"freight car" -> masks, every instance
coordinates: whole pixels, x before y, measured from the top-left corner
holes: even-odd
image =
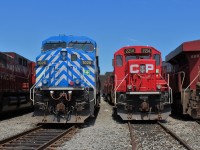
[[[41,53],[37,56],[36,61],[36,84],[30,89],[32,94],[31,98],[34,102],[35,109],[34,114],[38,119],[42,123],[83,123],[85,119],[91,116],[94,116],[95,109],[99,107],[100,99],[100,80],[99,73],[100,75],[99,60],[97,46],[96,42],[88,37],[82,36],[70,36],[61,35],[48,38],[42,42],[42,49]]]
[[[112,76],[113,73],[111,72],[106,72],[104,76],[104,80],[102,82],[102,96],[103,96],[105,101],[107,101],[111,103],[111,95],[110,92],[111,94],[112,84],[112,79],[113,81]]]
[[[29,98],[29,87],[30,87],[34,84],[35,80],[35,70],[34,72],[35,63],[16,53],[12,52],[0,52],[0,113],[6,113],[27,108],[31,108],[33,107],[33,103],[32,102]]]
[[[120,49],[114,54],[113,64],[114,68],[113,75],[108,77],[109,84],[107,84],[110,98],[111,102],[116,106],[116,115],[118,115],[124,120],[164,120],[168,117],[171,112],[171,98],[170,100],[171,91],[166,81],[162,78],[161,73],[162,64],[161,53],[153,47],[147,46],[128,46]]]
[[[196,119],[200,119],[200,40],[195,40],[197,41],[191,41],[182,43],[182,44],[173,51],[166,56],[166,65],[163,66],[166,73],[164,74],[169,74],[169,84],[173,91],[173,95],[172,112],[174,114],[187,114]]]

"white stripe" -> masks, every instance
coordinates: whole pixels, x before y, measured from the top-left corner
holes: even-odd
[[[88,84],[92,87],[94,88],[92,84],[82,75],[79,71],[73,68],[73,71],[77,73],[77,76],[78,74],[81,78],[81,80],[82,80]]]
[[[64,74],[59,78],[60,79],[56,81],[55,85],[57,86],[62,80],[63,79],[67,80],[67,78],[65,74]]]
[[[37,82],[41,79],[45,72],[45,68],[41,74],[40,72],[40,75],[36,77],[36,82]]]
[[[94,74],[95,74],[94,70],[91,66],[87,66],[90,71]]]
[[[90,75],[86,75],[94,82],[95,82],[94,77]]]
[[[92,60],[88,55],[84,54],[83,54],[88,60]]]
[[[41,58],[38,58],[38,61],[42,60],[46,55],[47,54],[44,54],[39,57]]]
[[[49,55],[46,59],[47,60],[48,60],[54,55],[56,51],[54,51],[50,54]],[[41,56],[38,60],[39,61],[43,59],[47,54],[45,54]],[[37,71],[38,72],[44,67],[39,67],[40,68],[37,68],[36,73],[37,75]]]
[[[55,58],[54,56],[54,59],[50,62],[53,64],[60,56],[58,53]]]
[[[58,51],[54,50],[53,52],[49,54],[49,56],[45,59],[48,60]]]
[[[72,73],[69,69],[68,71],[68,75],[71,77],[72,77]],[[72,82],[71,81],[69,77],[68,79],[68,83]]]
[[[76,66],[80,69],[81,66],[80,65],[77,61],[75,62],[73,62],[77,65],[73,67],[77,67]]]

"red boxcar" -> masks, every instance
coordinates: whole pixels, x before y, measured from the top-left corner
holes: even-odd
[[[170,85],[173,90],[173,98],[172,111],[173,113],[184,114],[188,114],[192,117],[196,119],[200,119],[200,40],[195,40],[197,41],[191,41],[182,43],[182,44],[173,51],[166,56],[166,62],[171,64],[171,67],[169,64],[164,66],[167,70],[164,72],[169,73],[169,81]]]
[[[124,120],[163,120],[167,118],[171,111],[169,95],[169,88],[165,80],[162,78],[161,73],[162,64],[161,53],[153,47],[145,46],[129,46],[119,49],[114,55],[114,59],[113,63],[114,69],[113,74],[109,78],[110,83],[108,85],[108,90],[111,90],[110,97],[111,101],[116,105],[116,113]]]
[[[35,74],[34,67],[35,69],[35,63],[13,52],[0,52],[0,113],[12,111],[22,109],[29,107],[32,107],[32,101],[30,101],[29,96],[29,88],[34,84],[35,80],[34,78]]]

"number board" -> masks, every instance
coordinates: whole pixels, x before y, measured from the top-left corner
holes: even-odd
[[[128,54],[135,53],[135,49],[133,48],[129,48],[131,49],[126,49],[124,50],[124,54]]]
[[[93,65],[93,61],[89,60],[82,60],[82,65]]]
[[[147,48],[142,48],[141,51],[141,53],[151,53],[151,49]]]
[[[47,61],[45,60],[40,60],[42,61],[37,61],[37,65],[39,66],[43,66],[47,65]]]

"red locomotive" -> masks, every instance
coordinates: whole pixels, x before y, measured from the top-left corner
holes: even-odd
[[[165,75],[169,73],[169,84],[173,91],[173,95],[172,112],[174,113],[183,114],[187,114],[196,119],[200,119],[200,40],[195,40],[197,41],[191,41],[182,43],[182,44],[173,51],[166,56],[166,62],[168,62],[164,65]]]
[[[168,86],[166,81],[162,78],[161,73],[162,64],[161,53],[153,47],[145,46],[128,46],[122,48],[117,51],[114,55],[113,67],[114,67],[113,75],[109,76],[107,84],[107,91],[106,95],[116,107],[116,113],[124,120],[163,120],[167,118],[171,111],[171,107],[170,105],[171,101],[170,96],[170,89]]]
[[[29,98],[29,89],[35,82],[35,63],[13,52],[0,52],[0,113],[8,112],[32,107],[33,105]]]

